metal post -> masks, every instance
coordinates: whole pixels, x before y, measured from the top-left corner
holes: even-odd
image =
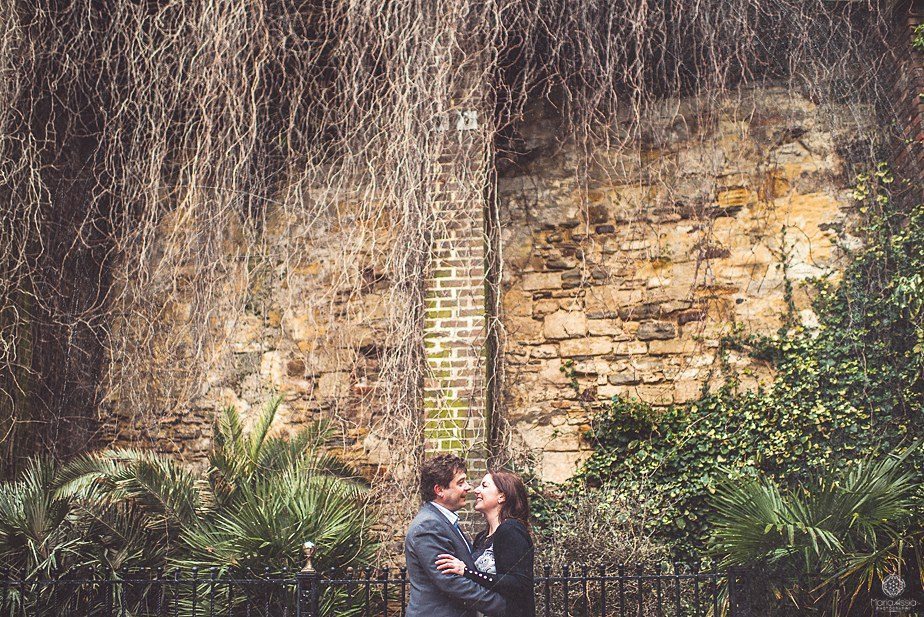
[[[738,609],[739,596],[738,591],[738,581],[737,579],[739,571],[737,568],[730,568],[727,573],[727,577],[729,613],[729,617],[741,617],[740,612]]]
[[[728,574],[729,617],[751,617],[750,605],[752,600],[750,595],[748,571],[742,568],[730,568]]]
[[[305,567],[296,574],[296,617],[319,617],[319,580],[320,576],[313,566],[312,561],[316,547],[311,541],[304,543],[302,547],[306,562]]]

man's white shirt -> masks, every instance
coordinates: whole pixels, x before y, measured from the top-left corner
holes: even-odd
[[[462,538],[471,553],[472,547],[468,540],[462,532],[460,526],[458,525],[459,517],[456,513],[451,511],[434,501],[429,502],[438,509],[443,514],[453,527],[457,529],[462,537]]]

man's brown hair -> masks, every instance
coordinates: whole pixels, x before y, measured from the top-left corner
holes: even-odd
[[[467,470],[465,461],[456,455],[443,454],[424,461],[420,470],[420,492],[424,501],[432,501],[437,497],[433,486],[449,487],[454,477],[458,472]]]

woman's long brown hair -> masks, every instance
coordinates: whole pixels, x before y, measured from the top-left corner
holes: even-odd
[[[501,523],[509,519],[514,519],[519,521],[529,529],[529,505],[528,494],[524,483],[518,474],[503,470],[490,470],[489,472],[495,485],[501,493],[505,494],[505,501],[501,504],[500,519]]]

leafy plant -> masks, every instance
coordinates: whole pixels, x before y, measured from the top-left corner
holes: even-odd
[[[57,484],[57,465],[47,458],[34,458],[25,468],[17,481],[0,485],[0,563],[6,569],[16,570],[27,576],[46,575],[60,567],[80,561],[82,542],[73,530],[70,518],[72,503],[56,494]]]
[[[913,31],[912,40],[912,44],[913,48],[920,51],[924,51],[924,24],[915,26]]]
[[[312,425],[289,438],[269,434],[280,404],[277,398],[256,418],[249,432],[233,407],[225,410],[216,420],[208,470],[197,473],[166,456],[137,450],[113,450],[82,456],[61,467],[42,459],[35,459],[17,482],[0,485],[0,566],[29,581],[47,579],[73,568],[92,567],[115,573],[121,568],[151,568],[170,565],[209,571],[214,576],[242,573],[252,578],[301,567],[300,547],[308,539],[318,546],[317,567],[341,570],[369,565],[377,549],[370,532],[373,523],[364,507],[365,490],[350,469],[322,450],[330,431],[323,425]],[[252,585],[240,590],[233,603],[275,607],[292,599],[266,590],[271,586]],[[332,612],[349,614],[354,600],[341,594],[323,598]],[[146,602],[143,591],[135,601]],[[186,598],[186,609],[195,609]]]
[[[66,479],[60,467],[51,460],[39,457],[30,460],[17,481],[0,484],[0,568],[5,576],[17,578],[22,583],[4,590],[10,611],[20,611],[24,614],[60,614],[67,610],[89,611],[95,600],[87,598],[87,590],[78,585],[62,585],[49,594],[41,581],[53,579],[61,574],[87,568],[95,568],[109,572],[122,568],[152,567],[163,563],[165,555],[156,536],[146,524],[144,513],[128,504],[110,502],[100,494],[88,492],[79,495],[61,488]],[[97,592],[95,602],[101,601]]]
[[[895,179],[884,165],[858,177],[855,194],[864,213],[864,248],[855,251],[839,285],[823,279],[816,282],[815,311],[821,324],[815,329],[789,327],[771,336],[745,337],[739,331],[722,342],[726,347],[734,347],[772,365],[776,372],[771,384],[753,391],[739,391],[734,373],[727,374],[727,385],[688,404],[658,412],[643,402],[619,398],[595,418],[589,436],[596,450],[566,491],[577,496],[589,486],[618,485],[623,492],[649,495],[647,525],[657,540],[671,544],[680,559],[704,552],[712,525],[712,495],[729,472],[764,475],[784,489],[806,483],[825,470],[842,468],[855,460],[894,450],[924,437],[920,415],[924,402],[924,317],[921,282],[924,278],[924,207],[892,200]],[[908,456],[907,465],[920,475],[924,469],[924,455],[917,449]],[[924,508],[917,507],[917,517],[924,521]]]
[[[667,548],[653,539],[645,523],[647,512],[647,493],[626,494],[614,486],[590,490],[578,495],[548,496],[562,500],[556,506],[546,511],[547,515],[535,532],[536,563],[554,567],[556,575],[561,575],[561,566],[576,564],[591,566],[592,577],[596,566],[603,566],[611,573],[618,572],[618,567],[628,564],[630,574],[640,568],[647,572],[654,572],[659,565],[669,560]],[[595,593],[569,599],[571,614],[602,614],[604,607]],[[564,598],[558,593],[547,598],[539,593],[537,614],[565,614]],[[624,592],[631,597],[636,597],[637,581],[624,581]],[[646,609],[655,614],[654,598],[652,596]],[[543,576],[543,571],[536,571],[537,576]]]
[[[905,466],[915,447],[899,455],[863,460],[844,468],[824,471],[810,483],[787,490],[766,476],[743,476],[731,471],[729,479],[720,484],[712,500],[715,507],[710,547],[722,566],[754,568],[761,573],[760,580],[771,587],[777,597],[788,598],[797,607],[853,604],[872,584],[890,574],[907,569],[907,558],[920,541],[921,529],[915,527],[915,512],[921,505],[918,490],[920,479]],[[817,589],[800,585],[806,576],[816,576]],[[835,598],[840,590],[847,590],[844,596]]]

